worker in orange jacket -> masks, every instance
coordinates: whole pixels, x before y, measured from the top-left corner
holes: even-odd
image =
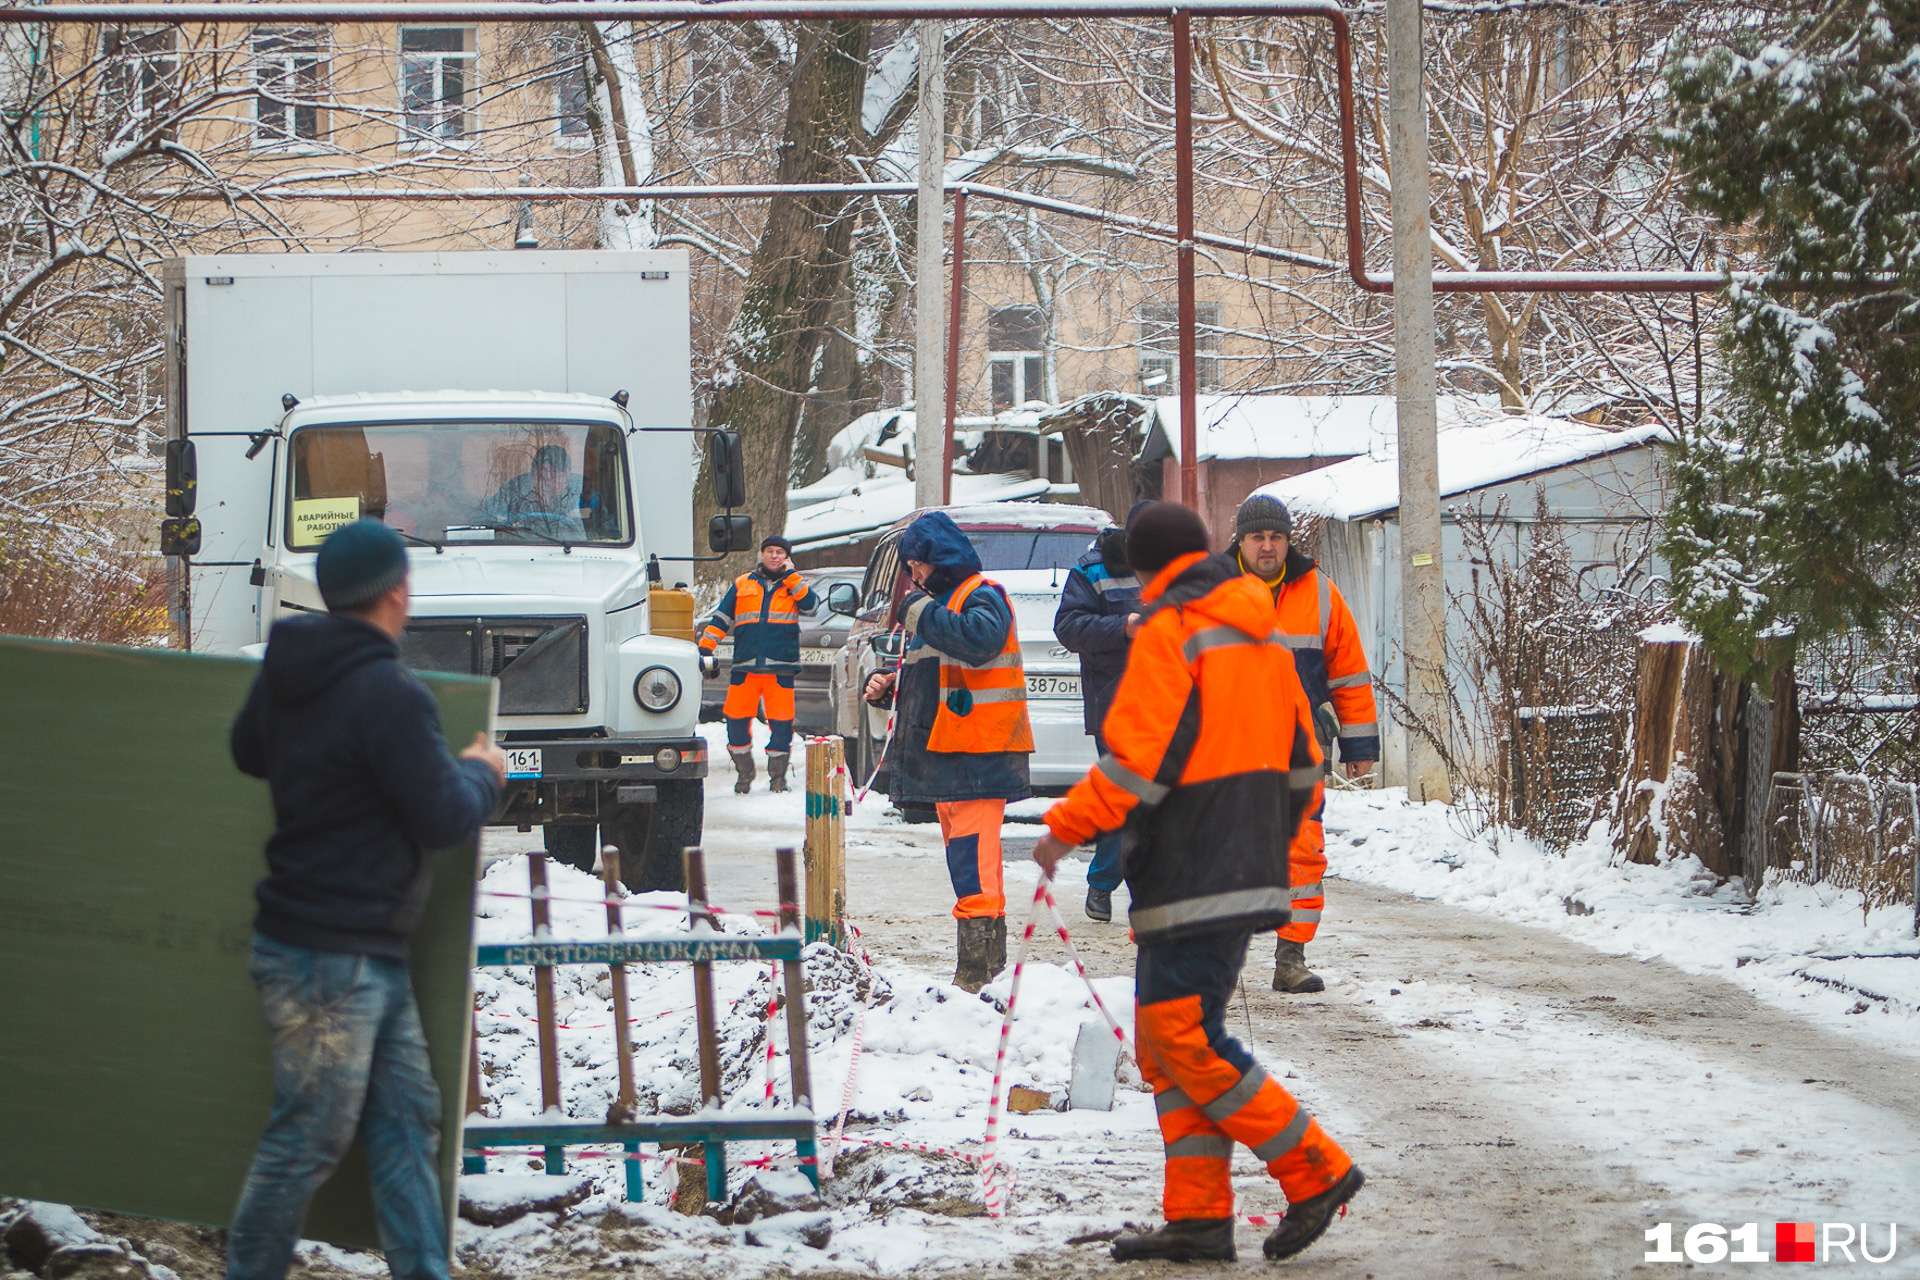
[[[1335,741],[1349,778],[1365,776],[1380,757],[1380,733],[1370,671],[1354,618],[1339,590],[1315,561],[1291,545],[1292,522],[1286,506],[1273,496],[1255,492],[1237,510],[1235,539],[1229,550],[1242,570],[1264,582],[1272,594],[1279,629],[1286,635],[1300,681],[1314,713],[1318,739],[1329,768]],[[1304,818],[1291,846],[1293,909],[1292,921],[1279,932],[1272,989],[1291,994],[1323,992],[1325,982],[1306,965],[1304,948],[1316,935],[1325,905],[1323,885],[1327,861],[1321,805]]]
[[[1287,848],[1300,816],[1318,807],[1324,783],[1308,702],[1275,621],[1270,596],[1227,556],[1207,556],[1208,533],[1196,513],[1174,503],[1156,503],[1128,524],[1127,551],[1148,609],[1102,731],[1110,753],[1044,817],[1048,828],[1032,855],[1049,876],[1061,857],[1103,832],[1122,829],[1132,931],[1139,948],[1136,971],[1136,1048],[1141,1072],[1153,1089],[1166,1152],[1163,1228],[1115,1240],[1115,1259],[1234,1260],[1231,1160],[1234,1142],[1250,1147],[1284,1189],[1289,1209],[1262,1249],[1272,1260],[1292,1256],[1312,1244],[1365,1180],[1357,1165],[1224,1028],[1224,1015],[1254,933],[1285,925],[1290,908]]]

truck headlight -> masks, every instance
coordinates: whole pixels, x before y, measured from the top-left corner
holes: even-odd
[[[639,673],[634,683],[633,692],[637,703],[646,710],[657,713],[666,712],[675,706],[681,697],[682,685],[678,676],[669,668],[662,666],[652,666]]]

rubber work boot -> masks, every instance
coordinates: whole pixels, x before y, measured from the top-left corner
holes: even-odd
[[[1364,1185],[1365,1177],[1356,1164],[1333,1187],[1317,1196],[1289,1205],[1281,1224],[1268,1236],[1263,1245],[1265,1258],[1277,1261],[1296,1255],[1314,1243],[1326,1230],[1333,1218]]]
[[[1237,1257],[1233,1237],[1234,1219],[1186,1219],[1169,1222],[1156,1231],[1119,1237],[1111,1246],[1111,1257],[1118,1261],[1157,1259],[1179,1262],[1206,1261],[1235,1261]]]
[[[957,966],[953,981],[954,985],[971,994],[977,994],[995,974],[990,965],[994,918],[973,917],[957,919]]]
[[[989,949],[988,962],[991,976],[997,976],[1005,970],[1007,963],[1007,922],[1004,916],[991,918],[992,928]]]
[[[1272,984],[1273,990],[1290,994],[1305,994],[1324,992],[1325,984],[1322,978],[1308,969],[1304,959],[1304,944],[1280,939],[1276,949],[1276,966]]]
[[[1089,888],[1085,905],[1085,914],[1091,919],[1097,922],[1110,922],[1112,917],[1112,908],[1111,891],[1094,888]]]
[[[729,747],[729,754],[736,770],[735,793],[741,795],[749,794],[755,776],[755,767],[751,748],[739,749]]]
[[[766,759],[770,792],[783,793],[788,791],[786,775],[789,761],[789,754],[784,752],[768,752]]]

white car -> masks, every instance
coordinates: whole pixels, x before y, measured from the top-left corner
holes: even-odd
[[[1034,791],[1060,793],[1084,777],[1096,759],[1093,740],[1084,730],[1079,659],[1056,640],[1052,626],[1068,571],[1113,519],[1102,509],[1062,504],[996,503],[944,509],[976,547],[986,576],[1006,588],[1022,645],[1029,715],[1036,743],[1029,770]],[[829,606],[854,617],[850,635],[833,667],[831,696],[837,732],[846,739],[849,762],[863,784],[880,758],[887,731],[888,712],[865,705],[859,694],[871,672],[893,665],[903,638],[889,626],[893,612],[909,585],[897,548],[901,534],[920,511],[895,522],[880,538],[859,588],[845,584],[829,593]],[[876,787],[885,790],[884,772]]]

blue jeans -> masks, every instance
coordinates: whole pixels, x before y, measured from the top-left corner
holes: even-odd
[[[273,1038],[275,1096],[272,1112],[244,1187],[229,1236],[227,1280],[284,1280],[311,1199],[346,1153],[357,1130],[363,1139],[382,1244],[395,1280],[447,1280],[449,1249],[437,1167],[441,1105],[405,960],[297,948],[256,934],[250,967]]]
[[[1095,853],[1087,873],[1088,888],[1110,893],[1119,887],[1123,878],[1120,862],[1121,848],[1121,832],[1115,831],[1102,834],[1097,838],[1094,847]],[[1096,752],[1102,756],[1108,754],[1103,736],[1095,734]]]

